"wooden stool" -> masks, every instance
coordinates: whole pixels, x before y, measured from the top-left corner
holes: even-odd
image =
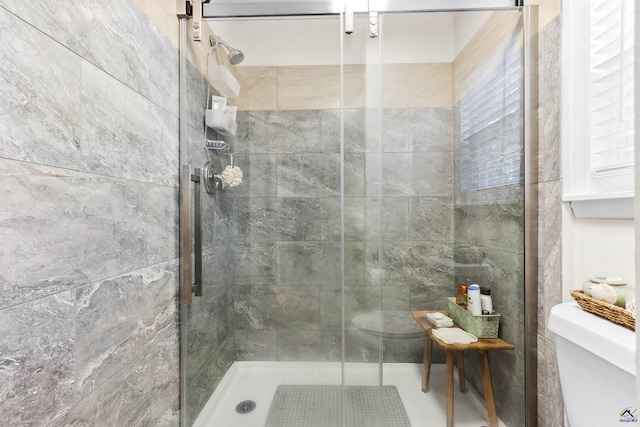
[[[429,380],[433,342],[437,343],[439,347],[445,351],[446,357],[447,383],[447,427],[454,427],[453,411],[454,405],[454,359],[457,352],[459,379],[459,385],[461,392],[466,392],[466,387],[464,369],[464,351],[475,350],[479,354],[482,373],[484,392],[490,427],[498,427],[498,418],[496,413],[488,351],[493,350],[512,350],[516,347],[498,338],[480,339],[476,343],[466,344],[447,344],[431,334],[435,326],[426,319],[426,314],[438,312],[448,315],[448,310],[434,310],[432,311],[412,311],[413,316],[427,333],[425,345],[423,364],[422,391],[426,393],[429,389]],[[459,327],[455,322],[453,327]]]

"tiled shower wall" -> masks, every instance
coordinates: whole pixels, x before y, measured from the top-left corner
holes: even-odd
[[[118,0],[110,2],[58,3],[0,0],[0,95],[0,242],[0,409],[0,425],[177,425],[178,385],[178,162],[178,59],[175,2]]]
[[[340,111],[335,109],[335,99],[314,99],[304,93],[339,94],[333,85],[340,81],[331,74],[338,69],[313,70],[309,67],[258,67],[239,67],[238,72],[248,81],[253,75],[272,76],[277,83],[275,102],[271,103],[251,89],[238,103],[246,108],[238,117],[239,129],[234,142],[237,163],[244,171],[246,184],[233,191],[236,246],[236,342],[240,360],[341,360],[340,180],[339,129]],[[450,105],[450,64],[406,64],[407,74],[418,71],[409,82],[431,85],[426,90],[439,95],[425,98],[437,105],[424,105],[424,98],[408,97],[404,108],[390,99],[388,103],[399,107],[384,109],[383,198],[383,219],[379,215],[379,156],[376,132],[378,110],[345,109],[345,302],[347,330],[347,359],[351,361],[374,361],[379,356],[349,326],[351,318],[360,313],[378,309],[378,237],[382,228],[385,269],[382,291],[383,309],[405,311],[447,306],[445,297],[452,294],[453,149],[452,112]],[[385,346],[384,361],[415,362],[421,361],[423,339]],[[314,88],[309,88],[308,81],[291,79],[291,75],[317,73]],[[350,88],[352,107],[362,106],[360,88]],[[286,97],[290,92],[300,95],[296,104]],[[437,77],[431,82],[415,82],[435,73]],[[390,67],[400,74],[404,63]],[[260,94],[267,92],[268,82],[263,82]],[[249,106],[259,104],[267,109],[257,110]]]
[[[515,345],[515,351],[497,351],[491,353],[492,373],[497,412],[506,425],[515,426],[525,425],[524,396],[525,387],[524,362],[524,196],[522,189],[523,166],[516,175],[516,184],[509,186],[508,182],[485,188],[486,182],[463,182],[463,177],[474,166],[473,162],[466,164],[459,161],[463,149],[460,112],[469,94],[482,92],[489,81],[492,91],[500,90],[502,84],[496,85],[496,77],[509,74],[509,63],[521,64],[522,37],[521,14],[517,12],[504,12],[493,14],[454,61],[454,96],[456,100],[456,186],[454,228],[455,277],[457,283],[476,283],[491,289],[494,308],[501,314],[499,335],[502,339]],[[524,146],[522,139],[522,112],[520,108],[484,129],[485,134],[497,126],[499,132],[487,141],[502,147],[499,156],[508,162],[510,152],[514,152],[518,163],[522,158]],[[480,365],[476,354],[466,354],[467,374],[477,390],[483,390]],[[493,165],[497,160],[491,146],[486,146],[474,159],[486,165]],[[480,134],[476,141],[480,143],[487,137]],[[498,94],[506,99],[508,90]],[[487,92],[485,98],[490,98],[493,92]],[[517,73],[523,73],[520,66]]]

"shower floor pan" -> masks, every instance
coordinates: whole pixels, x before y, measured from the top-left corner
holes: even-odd
[[[194,423],[194,427],[260,427],[265,426],[273,398],[279,385],[283,384],[316,385],[332,385],[341,384],[342,367],[340,363],[290,362],[253,362],[242,361],[234,363],[228,371]],[[421,392],[421,364],[393,363],[385,363],[383,369],[383,384],[396,387],[412,427],[441,427],[446,425],[446,376],[445,365],[437,364],[432,366],[430,378],[430,391],[426,394]],[[454,415],[456,427],[479,427],[488,425],[484,401],[470,388],[465,394],[456,389],[454,395]],[[378,384],[378,368],[376,364],[347,364],[345,370],[345,380],[347,384],[354,385],[370,386]],[[235,408],[238,403],[247,400],[256,401],[256,407],[251,412],[243,414],[238,413]],[[500,427],[506,426],[500,421]]]

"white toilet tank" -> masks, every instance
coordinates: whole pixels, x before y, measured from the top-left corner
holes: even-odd
[[[547,326],[555,335],[555,344],[561,385],[566,414],[570,427],[608,427],[630,425],[640,426],[640,414],[637,410],[635,383],[636,370],[635,361],[635,333],[628,329],[584,311],[574,302],[558,304],[552,308]]]

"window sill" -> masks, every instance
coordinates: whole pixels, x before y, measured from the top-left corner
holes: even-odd
[[[569,203],[576,218],[585,219],[634,219],[634,198],[630,196],[625,197],[602,198],[596,199],[582,199],[564,200]]]

